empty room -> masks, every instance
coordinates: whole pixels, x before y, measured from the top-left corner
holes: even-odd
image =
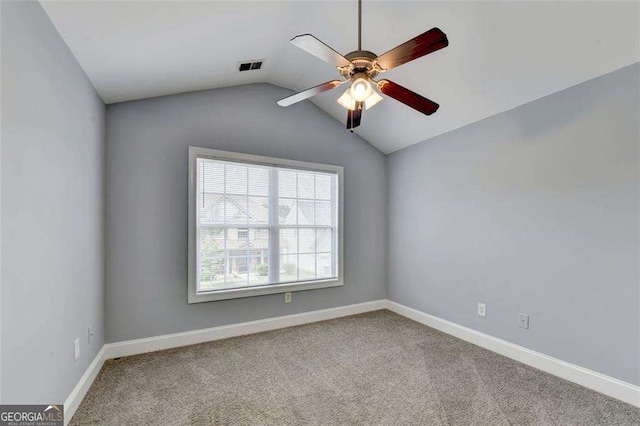
[[[126,425],[640,425],[640,1],[456,1],[362,0],[200,1],[0,0],[0,426]]]

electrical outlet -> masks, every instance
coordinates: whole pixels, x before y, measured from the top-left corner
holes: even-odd
[[[518,324],[520,328],[527,329],[529,328],[529,315],[520,313],[519,315],[518,313]]]
[[[486,317],[486,305],[482,303],[478,303],[478,315],[484,317]]]
[[[74,349],[74,360],[76,360],[79,358],[80,354],[80,339],[78,338],[76,339],[75,339],[73,343]]]
[[[291,292],[287,292],[286,294],[285,292],[285,303],[291,303],[292,298],[292,294]]]
[[[93,341],[94,335],[93,326],[90,326],[88,329],[88,344],[91,345]]]

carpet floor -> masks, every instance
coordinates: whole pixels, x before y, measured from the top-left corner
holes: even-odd
[[[106,363],[71,421],[72,425],[104,424],[110,425],[479,425],[640,425],[640,409],[563,380],[384,310],[339,319],[113,360]]]

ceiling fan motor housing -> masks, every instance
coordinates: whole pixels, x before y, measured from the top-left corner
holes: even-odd
[[[345,57],[352,63],[347,67],[339,68],[341,74],[345,79],[350,79],[357,74],[365,74],[370,78],[375,77],[378,73],[374,62],[377,57],[378,56],[369,51],[361,50],[348,53]]]

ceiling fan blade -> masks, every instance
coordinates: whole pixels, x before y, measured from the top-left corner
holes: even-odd
[[[320,59],[337,67],[344,67],[350,65],[350,61],[333,49],[312,35],[310,34],[303,34],[295,37],[291,39],[291,43],[313,55]]]
[[[313,87],[303,91],[294,94],[288,97],[278,100],[277,103],[279,106],[286,107],[311,97],[333,89],[339,86],[345,82],[338,80],[334,80]]]
[[[433,114],[438,110],[439,106],[438,104],[389,80],[380,80],[377,84],[378,89],[383,93],[407,105],[424,114],[429,115]]]
[[[348,110],[347,124],[346,125],[347,129],[352,130],[357,127],[361,124],[362,110],[362,102],[356,102],[355,110]]]
[[[383,54],[377,58],[377,63],[383,70],[388,70],[448,46],[448,40],[446,34],[438,28],[432,28],[432,29],[406,42]]]

